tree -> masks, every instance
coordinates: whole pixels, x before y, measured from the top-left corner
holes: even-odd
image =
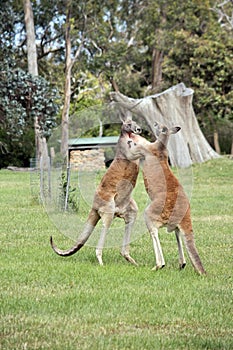
[[[30,0],[24,0],[24,4],[25,22],[26,27],[27,43],[27,55],[28,69],[29,73],[33,75],[34,76],[38,76],[37,54],[37,53],[35,37],[34,23],[32,7]]]
[[[120,105],[120,106],[145,119],[150,128],[153,133],[154,131],[153,125],[155,121],[161,122],[170,127],[176,125],[180,126],[182,130],[179,137],[171,138],[168,147],[171,165],[182,167],[187,167],[194,163],[206,161],[213,158],[217,158],[218,154],[210,147],[200,129],[193,110],[192,105],[193,90],[186,88],[184,84],[179,84],[161,93],[140,99],[132,99],[118,92],[111,93],[112,99]]]
[[[67,156],[68,148],[68,138],[69,116],[70,99],[71,91],[71,72],[74,61],[72,63],[71,52],[71,41],[70,37],[71,23],[71,1],[69,0],[67,2],[66,24],[65,35],[66,56],[65,61],[65,77],[64,98],[64,102],[62,114],[61,141],[61,153],[63,157]]]
[[[176,35],[175,45],[168,54],[163,63],[163,72],[165,79],[173,84],[182,81],[187,85],[191,85],[195,89],[194,102],[195,109],[200,124],[206,131],[206,135],[208,129],[214,136],[215,149],[220,152],[220,147],[218,143],[218,129],[222,123],[226,123],[232,120],[231,106],[233,102],[233,97],[231,85],[233,52],[232,47],[232,41],[231,37],[227,37],[225,33],[218,33],[213,38],[207,34],[201,37],[191,36],[189,32],[181,31]],[[185,46],[185,52],[183,49]]]
[[[222,28],[229,32],[233,30],[233,4],[232,0],[224,0],[223,2],[221,1],[216,2],[213,8],[211,8],[218,16],[218,22]],[[233,155],[233,131],[231,134],[231,155]],[[218,132],[217,134],[215,130],[215,142],[219,141],[218,140]],[[227,102],[231,103],[232,98],[230,98]],[[231,48],[232,46],[232,40],[231,42]],[[231,82],[231,77],[230,80]],[[215,129],[216,131],[216,126]],[[219,149],[220,151],[220,146]]]
[[[229,80],[231,56],[231,36],[226,40],[217,21],[217,15],[209,9],[214,7],[215,0],[188,0],[184,2],[177,0],[158,0],[102,1],[68,1],[42,0],[34,5],[35,30],[38,58],[39,73],[60,89],[64,94],[65,31],[70,27],[70,58],[73,63],[70,72],[70,92],[66,97],[70,99],[73,108],[80,109],[74,101],[81,101],[78,97],[79,85],[79,77],[85,72],[84,76],[88,76],[87,72],[95,76],[100,81],[104,81],[104,86],[110,86],[109,81],[116,81],[121,92],[128,96],[136,98],[161,91],[182,81],[195,89],[194,104],[198,119],[203,127],[210,124],[211,117],[218,126],[219,121],[230,121],[228,110],[232,101],[229,91]],[[20,67],[25,68],[24,54],[26,50],[25,36],[21,13],[16,1],[12,0],[8,2],[3,0],[6,9],[10,7],[11,11],[6,12],[9,17],[14,13],[17,17],[3,34],[10,38],[17,37],[17,45],[12,46],[15,56]],[[206,67],[212,66],[215,73],[215,80],[207,79],[211,75]],[[65,25],[68,3],[70,8],[70,26]],[[205,100],[209,95],[214,101],[214,105],[209,98],[208,105]],[[74,60],[77,50],[80,50],[78,59]],[[225,67],[220,69],[213,61]],[[198,64],[199,54],[203,64]],[[221,94],[220,89],[221,78],[223,81]],[[70,109],[64,104],[64,111]],[[89,83],[84,80],[83,85]],[[220,53],[218,58],[218,49]]]
[[[202,2],[198,0],[182,2],[179,0],[138,1],[134,1],[126,2],[122,9],[130,3],[129,17],[126,10],[124,15],[122,15],[126,24],[124,27],[128,33],[128,37],[130,43],[124,56],[126,62],[130,62],[131,72],[131,77],[135,74],[140,74],[141,86],[141,93],[148,94],[160,91],[165,87],[163,73],[163,62],[170,50],[174,48],[175,44],[175,35],[182,30],[189,33],[192,36],[196,36],[201,37],[209,24],[213,19],[214,15],[210,11],[210,1],[206,0]],[[121,91],[125,93],[125,81],[118,84]],[[134,36],[130,37],[132,31],[132,27]]]
[[[40,135],[47,138],[51,135],[51,130],[56,124],[56,116],[58,109],[57,98],[57,94],[56,90],[52,89],[49,83],[40,77],[35,77],[12,64],[14,60],[8,57],[10,62],[0,63],[0,140],[4,147],[1,147],[0,168],[9,165],[28,166],[30,158],[34,156],[34,118],[37,116]]]
[[[103,43],[103,35],[106,31],[106,27],[110,27],[105,23],[104,16],[106,6],[105,2],[97,2],[93,3],[93,1],[79,2],[78,3],[71,0],[67,0],[66,5],[65,41],[65,77],[64,98],[64,102],[62,114],[62,122],[61,153],[63,157],[67,154],[68,146],[68,136],[69,112],[72,92],[71,79],[72,75],[83,67],[82,65],[83,61],[92,61],[93,58],[100,49],[100,43]],[[85,70],[85,64],[84,66],[84,72]]]
[[[28,72],[34,76],[38,76],[37,54],[35,38],[34,24],[33,13],[31,4],[30,0],[24,0],[25,26],[26,24],[27,46],[27,56],[28,68]],[[35,116],[34,121],[35,138],[36,152],[36,158],[39,160],[42,153],[40,138],[41,139],[39,132],[38,118],[39,117]]]
[[[37,118],[37,130],[41,140],[49,137],[52,128],[56,125],[56,121],[58,109],[58,100],[57,91],[44,79],[38,76],[37,68],[35,44],[34,40],[31,41],[34,46],[32,60],[30,55],[31,49],[24,51],[29,54],[28,62],[33,63],[29,68],[32,74],[26,72],[21,68],[26,68],[20,52],[22,49],[20,42],[22,38],[20,34],[23,30],[24,26],[24,20],[22,6],[16,2],[12,0],[8,1],[4,1],[4,6],[0,11],[0,18],[2,25],[0,31],[0,55],[1,59],[0,66],[0,125],[1,153],[0,167],[10,165],[29,166],[29,160],[34,154],[35,146],[34,142],[35,138],[35,134],[33,130],[33,121]],[[27,24],[29,31],[28,35],[29,37],[28,43],[31,42],[30,37],[33,30],[30,27],[30,9],[25,8]]]
[[[217,24],[214,12],[209,11],[214,1],[187,1],[183,2],[170,0],[166,1],[152,1],[145,3],[140,14],[139,26],[134,43],[143,53],[140,59],[136,54],[137,62],[134,66],[134,71],[129,71],[125,74],[120,72],[116,78],[119,88],[123,93],[134,97],[151,94],[161,91],[180,82],[184,82],[187,86],[191,86],[195,89],[194,104],[198,119],[203,130],[208,134],[214,135],[216,141],[218,128],[225,123],[229,125],[232,100],[231,78],[232,72],[231,66],[232,58],[232,36],[221,33]],[[140,77],[136,83],[132,83],[137,73]],[[130,62],[135,62],[134,56]]]

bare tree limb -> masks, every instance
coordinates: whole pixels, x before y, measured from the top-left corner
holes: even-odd
[[[218,21],[222,27],[226,27],[228,29],[232,30],[233,28],[233,0],[226,0],[220,3],[216,3],[214,7],[210,9],[213,11],[218,15]],[[230,14],[228,13],[231,12]]]

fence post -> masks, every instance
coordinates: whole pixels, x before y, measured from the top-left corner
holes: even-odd
[[[70,163],[68,163],[67,170],[67,177],[66,190],[65,203],[64,210],[66,211],[68,207],[69,190],[70,184]]]
[[[41,154],[40,161],[40,197],[43,202],[43,157]]]

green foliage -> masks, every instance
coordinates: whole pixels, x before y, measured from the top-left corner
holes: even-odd
[[[37,116],[40,129],[40,133],[45,137],[49,136],[53,127],[56,125],[56,116],[58,109],[56,89],[51,89],[50,84],[40,77],[35,77],[14,66],[14,62],[9,59],[1,64],[0,81],[0,134],[2,142],[6,145],[9,153],[2,155],[0,163],[0,168],[9,164],[18,165],[24,165],[29,164],[29,159],[33,156],[34,148],[34,120]]]
[[[72,69],[72,90],[70,115],[78,114],[86,108],[104,102],[110,88],[109,79],[113,77],[122,93],[135,98],[161,91],[182,81],[195,90],[194,99],[194,107],[201,125],[211,133],[215,129],[221,129],[223,121],[227,126],[232,120],[232,90],[231,86],[232,68],[232,29],[227,30],[218,23],[218,15],[210,8],[217,8],[215,0],[194,0],[182,1],[178,0],[124,1],[71,1],[71,33],[72,58],[82,44],[82,50]],[[65,35],[65,19],[68,5],[63,1],[42,1],[32,2],[35,26],[39,69],[39,74],[62,94],[64,89]],[[0,33],[0,58],[4,59],[9,53],[13,55],[16,66],[26,69],[26,46],[23,8],[19,2],[12,0],[4,1],[0,13],[1,26]],[[155,71],[162,69],[162,80],[157,82],[158,86],[153,86]],[[52,125],[47,118],[41,120],[41,124],[45,123],[44,129],[49,129]],[[228,2],[225,6],[228,16],[232,11],[232,3]],[[17,100],[15,119],[20,113],[20,104]],[[156,52],[161,54],[159,62],[153,60]],[[226,16],[222,22],[226,23]]]
[[[72,80],[71,82],[72,86],[72,90],[70,111],[70,115],[77,114],[81,112],[90,107],[98,106],[102,105],[106,95],[102,92],[108,90],[108,87],[105,81],[102,80],[101,77],[97,78],[92,74],[88,71],[75,71],[72,76]]]
[[[17,51],[15,40],[15,35],[20,31],[22,24],[23,19],[24,21],[23,14],[23,8],[17,4],[19,2],[12,0],[1,0],[0,17],[1,24],[0,31],[0,56],[2,61],[5,54],[7,55],[7,50],[13,50]]]
[[[171,79],[173,84],[182,81],[194,88],[195,92],[194,102],[196,110],[201,119],[210,115],[214,118],[219,118],[232,119],[231,107],[233,100],[233,96],[231,86],[232,66],[233,52],[230,39],[225,35],[220,35],[218,40],[207,37],[200,38],[196,36],[192,36],[187,32],[182,31],[177,34],[175,45],[168,55],[164,62],[164,75],[169,79]],[[177,71],[177,63],[181,69]]]
[[[75,256],[68,258],[62,258],[53,253],[49,245],[49,236],[52,235],[59,247],[70,247],[74,242],[59,234],[42,207],[31,201],[29,182],[30,178],[29,173],[15,173],[4,170],[0,170],[0,201],[1,219],[0,223],[1,245],[1,281],[0,288],[1,302],[0,325],[0,346],[1,350],[16,349],[48,349],[55,350],[72,349],[95,350],[130,349],[139,350],[164,349],[181,350],[220,349],[229,350],[233,348],[232,331],[233,327],[232,312],[233,305],[232,290],[232,161],[225,158],[193,166],[194,185],[191,206],[197,246],[208,274],[204,278],[196,275],[189,261],[183,271],[178,271],[178,254],[174,235],[161,232],[160,237],[167,265],[160,271],[150,271],[154,264],[154,256],[151,240],[145,228],[141,226],[142,236],[131,244],[131,253],[140,265],[136,268],[130,265],[120,256],[118,248],[105,249],[103,255],[105,267],[98,266],[95,256],[95,249],[86,245]],[[140,204],[141,195],[144,191],[143,182],[139,181],[135,198]]]
[[[68,176],[70,176],[68,168],[67,170],[62,172],[60,188],[59,194],[60,192],[60,198],[59,202],[60,204],[60,208],[63,212],[66,208],[72,211],[78,212],[79,207],[78,194],[78,189],[75,187],[71,186],[69,181]]]
[[[196,93],[196,107],[199,115],[202,114],[208,115],[209,114],[216,118],[222,118],[233,121],[232,110],[233,97],[232,84],[232,67],[233,55],[232,40],[229,40],[228,37],[221,35],[218,40],[203,40],[194,51],[193,58],[190,59],[191,72],[192,76],[191,80],[194,86]]]

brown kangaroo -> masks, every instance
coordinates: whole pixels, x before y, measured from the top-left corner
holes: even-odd
[[[128,159],[136,159],[143,156],[143,177],[146,190],[151,200],[151,202],[145,211],[145,221],[152,238],[156,261],[156,265],[153,269],[159,269],[165,266],[163,254],[159,239],[158,233],[158,229],[166,225],[168,232],[175,231],[178,247],[180,268],[184,268],[186,264],[182,244],[181,233],[190,259],[195,270],[200,274],[206,274],[194,242],[194,235],[192,226],[189,201],[181,185],[170,169],[168,162],[168,156],[167,145],[170,134],[176,134],[180,129],[180,127],[172,127],[170,129],[163,125],[155,123],[157,140],[151,143],[139,135],[131,135],[132,140],[129,144],[129,150],[132,156],[128,155]]]
[[[86,242],[96,226],[101,217],[103,223],[103,227],[100,236],[96,250],[96,256],[100,265],[103,265],[102,256],[102,252],[106,236],[112,221],[116,217],[124,218],[125,224],[125,231],[121,253],[122,256],[129,262],[135,265],[137,265],[134,259],[130,256],[129,252],[130,234],[137,215],[138,209],[137,204],[131,196],[132,191],[135,186],[139,170],[139,159],[131,161],[127,159],[130,137],[134,134],[141,132],[141,128],[135,122],[130,119],[128,119],[122,123],[121,132],[117,145],[115,157],[96,190],[94,197],[92,208],[90,212],[83,231],[78,239],[77,243],[70,249],[63,251],[59,249],[54,245],[52,237],[50,239],[51,246],[56,253],[61,256],[70,256],[77,252]]]

